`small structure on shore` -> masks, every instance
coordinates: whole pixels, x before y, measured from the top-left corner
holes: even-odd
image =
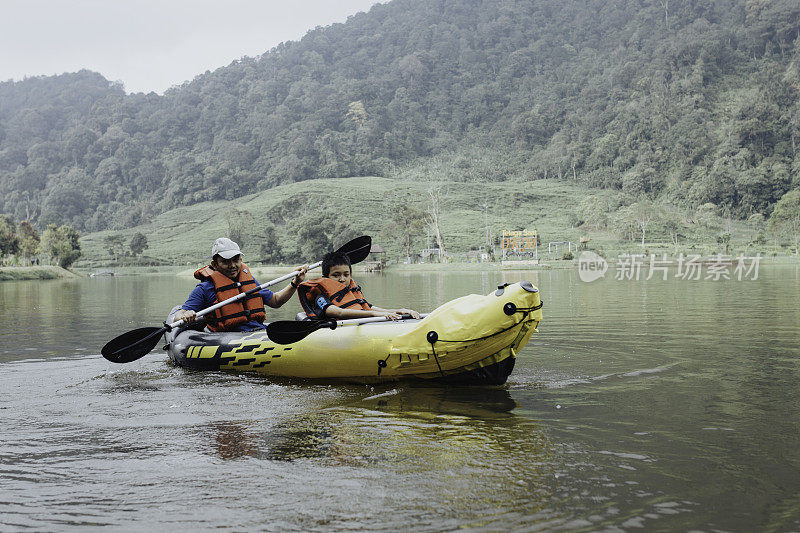
[[[386,262],[385,255],[386,257],[386,250],[378,244],[372,243],[369,255],[368,254],[367,260],[362,263],[363,267],[367,272],[380,271],[384,269]]]
[[[502,259],[504,261],[512,257],[522,260],[538,260],[538,238],[536,230],[529,230],[525,229],[512,231],[508,230],[503,230],[501,239]]]
[[[577,252],[578,247],[570,241],[554,241],[548,243],[548,255],[553,255],[557,256],[559,247],[567,247],[567,251],[572,254],[573,248]]]

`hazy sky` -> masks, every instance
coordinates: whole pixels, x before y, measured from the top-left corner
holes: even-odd
[[[360,11],[366,11],[381,0],[28,0],[0,0],[0,81],[19,80],[26,76],[50,75],[77,71],[84,68],[96,71],[113,81],[122,81],[128,92],[161,92],[208,70],[213,70],[243,56],[257,56],[283,41],[300,39],[309,29],[345,21],[347,17]]]

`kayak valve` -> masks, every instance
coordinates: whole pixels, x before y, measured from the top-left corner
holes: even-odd
[[[511,284],[509,283],[498,284],[497,290],[495,293],[496,296],[501,296],[504,292],[506,287],[507,287]]]

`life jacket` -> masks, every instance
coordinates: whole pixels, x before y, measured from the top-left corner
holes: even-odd
[[[240,300],[228,304],[214,311],[214,318],[208,318],[207,327],[213,332],[226,331],[233,331],[238,326],[251,320],[263,323],[266,317],[264,310],[264,302],[258,291]],[[194,274],[195,278],[202,281],[209,280],[213,282],[216,295],[216,302],[218,303],[251,289],[256,283],[247,266],[243,264],[238,276],[238,280],[235,281],[208,266],[198,269]]]
[[[360,288],[351,278],[349,286],[325,277],[302,282],[298,287],[298,295],[301,304],[308,318],[321,318],[326,308],[330,305],[335,305],[343,309],[352,308],[367,310],[371,309],[371,305],[365,300]],[[320,297],[325,297],[322,301],[317,302]]]

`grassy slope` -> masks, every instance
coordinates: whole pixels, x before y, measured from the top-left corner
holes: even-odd
[[[57,266],[31,266],[29,267],[0,267],[0,281],[40,280],[66,278],[76,278],[78,275],[70,271]]]
[[[483,204],[488,203],[488,224],[496,236],[504,229],[537,229],[540,235],[540,253],[546,252],[548,241],[578,241],[583,234],[591,238],[590,247],[610,257],[623,252],[641,253],[640,243],[624,242],[610,230],[593,231],[587,228],[571,228],[569,220],[576,204],[588,194],[613,199],[617,192],[585,188],[555,180],[491,182],[487,183],[442,182],[374,177],[311,180],[284,185],[232,201],[208,202],[171,210],[138,227],[118,232],[97,232],[80,238],[84,256],[77,266],[88,268],[100,266],[108,262],[109,256],[103,245],[103,237],[112,234],[122,234],[128,241],[136,231],[147,235],[149,245],[146,254],[174,265],[195,266],[207,260],[213,240],[227,233],[226,213],[233,208],[250,212],[258,220],[266,220],[268,214],[278,208],[299,218],[313,209],[337,206],[358,233],[372,235],[376,242],[387,248],[392,259],[399,256],[401,247],[380,233],[391,222],[392,210],[398,198],[406,199],[424,209],[428,206],[428,189],[439,185],[443,191],[441,226],[448,251],[457,255],[483,244],[485,232]],[[688,238],[682,238],[679,251],[706,255],[725,252],[715,241],[716,235],[723,231],[723,221],[718,218],[719,227],[693,231]],[[773,247],[772,243],[758,251],[747,245],[755,233],[744,222],[732,221],[731,252],[769,253]],[[647,230],[647,252],[676,252],[666,235],[655,224]],[[283,250],[294,250],[296,242],[291,217],[276,227]],[[259,252],[244,244],[245,257],[258,258]],[[423,247],[424,239],[419,239],[414,248],[418,250]]]
[[[176,264],[193,265],[204,260],[214,239],[227,233],[226,212],[232,208],[248,211],[259,221],[278,205],[283,206],[300,217],[313,206],[341,206],[343,216],[349,217],[351,226],[359,232],[372,235],[376,241],[396,254],[399,250],[395,243],[381,237],[380,232],[391,220],[391,210],[398,198],[405,198],[425,209],[428,201],[427,190],[434,186],[441,186],[445,194],[442,204],[442,229],[448,249],[454,252],[464,252],[483,243],[485,232],[483,203],[488,202],[488,223],[496,234],[503,229],[538,229],[546,240],[576,240],[581,232],[576,229],[569,229],[568,216],[572,207],[588,190],[553,180],[542,180],[530,182],[468,183],[397,180],[377,177],[346,178],[310,180],[281,186],[233,201],[208,202],[172,210],[141,226],[118,232],[100,232],[86,235],[80,239],[84,256],[81,263],[85,266],[107,260],[108,254],[103,245],[104,236],[121,233],[128,240],[136,231],[147,235],[149,246],[145,254]],[[295,240],[291,218],[277,227],[281,247],[294,250]],[[256,250],[248,250],[245,243],[244,255],[257,256]],[[309,198],[308,207],[292,206]]]

